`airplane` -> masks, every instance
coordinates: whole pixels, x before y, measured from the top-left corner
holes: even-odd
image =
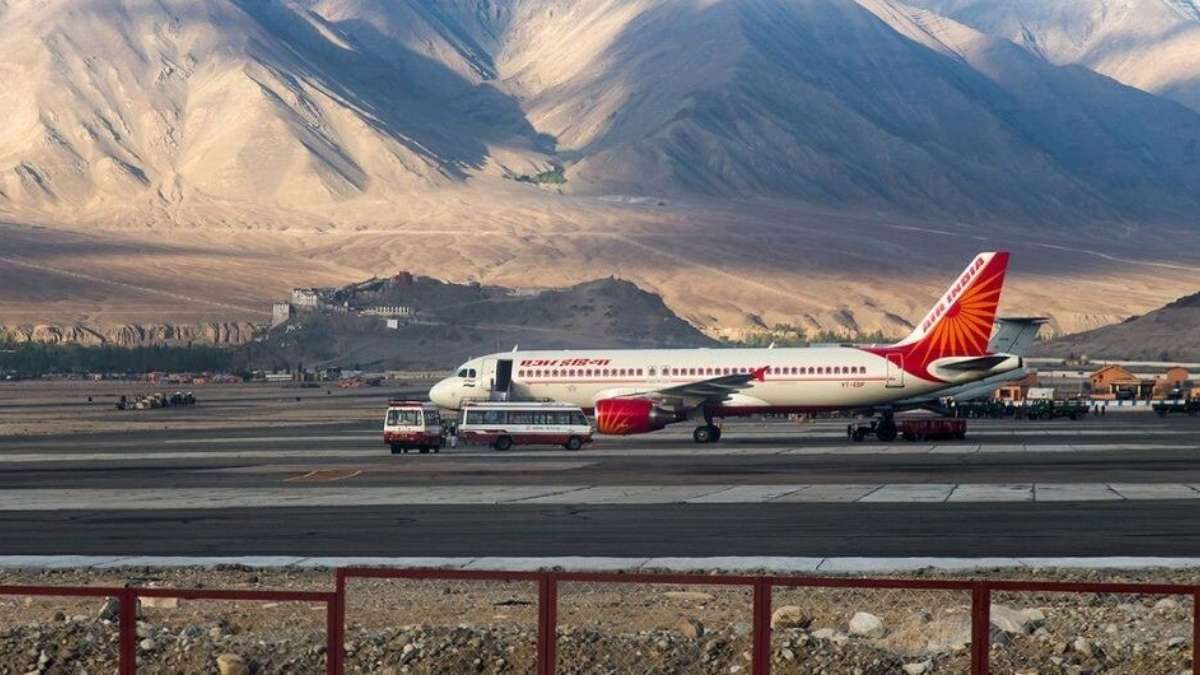
[[[986,379],[1023,368],[1021,357],[988,349],[1009,259],[1008,251],[979,253],[904,340],[891,345],[784,348],[724,348],[526,351],[492,354],[472,359],[430,389],[430,399],[442,408],[457,411],[466,402],[499,396],[514,400],[551,400],[575,404],[594,415],[598,433],[620,435],[648,433],[685,420],[698,421],[692,437],[698,443],[717,442],[722,434],[713,419],[760,414],[874,410],[882,417],[875,432],[881,441],[893,441],[898,432],[892,415],[897,402]]]

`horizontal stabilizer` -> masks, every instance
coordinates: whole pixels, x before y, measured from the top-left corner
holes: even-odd
[[[948,370],[963,371],[984,371],[989,370],[1011,358],[1009,355],[992,355],[961,361],[937,366],[940,368]]]

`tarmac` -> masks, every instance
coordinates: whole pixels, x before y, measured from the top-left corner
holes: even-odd
[[[733,422],[718,445],[695,445],[684,424],[645,436],[600,439],[578,452],[532,446],[501,453],[482,447],[450,447],[435,455],[390,455],[375,422],[358,421],[289,427],[200,428],[0,437],[0,538],[3,556],[181,556],[271,556],[293,559],[344,557],[424,558],[573,557],[632,559],[739,556],[815,560],[948,557],[974,560],[1151,556],[1180,560],[1200,556],[1200,531],[1194,526],[1200,492],[1200,419],[1127,413],[1073,421],[971,420],[968,440],[939,443],[851,443],[845,437],[844,422]]]

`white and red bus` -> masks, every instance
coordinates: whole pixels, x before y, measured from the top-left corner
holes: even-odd
[[[399,400],[390,400],[384,424],[384,442],[390,446],[392,454],[406,453],[411,449],[418,449],[422,454],[432,451],[437,452],[443,445],[443,427],[438,407],[430,402]]]
[[[593,429],[580,406],[564,403],[538,402],[470,402],[463,405],[456,436],[465,443],[485,444],[503,452],[516,445],[561,445],[570,450],[577,450],[587,443],[592,442]]]

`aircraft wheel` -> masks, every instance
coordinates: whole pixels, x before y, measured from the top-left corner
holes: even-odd
[[[714,436],[715,427],[709,426],[698,426],[693,433],[693,438],[696,443],[703,444],[714,442],[716,440]]]
[[[851,437],[853,441],[858,442],[862,442],[865,438],[866,434],[865,430],[861,428],[856,428],[853,432]]]
[[[429,454],[430,450],[429,446],[424,445],[420,446],[419,445],[419,450],[420,454]]]
[[[713,435],[712,442],[719,442],[722,436],[722,432],[720,428],[712,425]]]

